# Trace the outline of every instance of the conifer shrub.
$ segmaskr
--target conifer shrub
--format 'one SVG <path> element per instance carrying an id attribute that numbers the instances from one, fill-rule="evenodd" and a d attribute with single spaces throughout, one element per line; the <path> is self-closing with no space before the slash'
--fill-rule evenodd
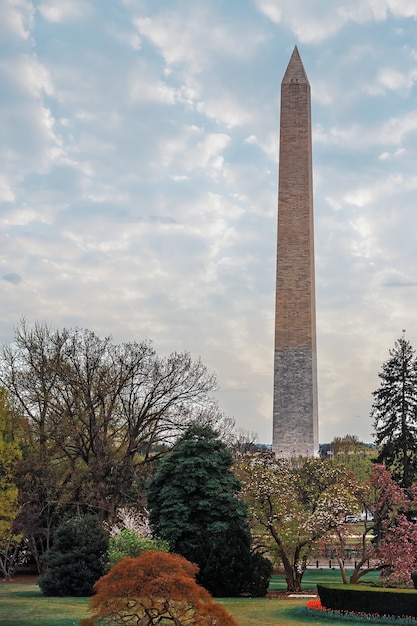
<path id="1" fill-rule="evenodd" d="M 155 535 L 168 541 L 171 552 L 181 555 L 199 566 L 197 581 L 215 597 L 234 597 L 244 594 L 260 596 L 266 593 L 269 581 L 268 574 L 273 570 L 266 558 L 253 552 L 252 540 L 248 522 L 247 507 L 237 495 L 241 487 L 240 482 L 232 470 L 233 455 L 215 431 L 207 427 L 194 426 L 189 428 L 173 447 L 161 460 L 150 482 L 147 493 L 151 527 Z"/>
<path id="2" fill-rule="evenodd" d="M 89 514 L 83 514 L 65 518 L 58 526 L 54 534 L 53 545 L 46 554 L 44 560 L 45 572 L 40 576 L 39 585 L 44 596 L 90 596 L 93 592 L 93 584 L 103 575 L 105 568 L 107 545 L 107 536 L 97 517 Z"/>

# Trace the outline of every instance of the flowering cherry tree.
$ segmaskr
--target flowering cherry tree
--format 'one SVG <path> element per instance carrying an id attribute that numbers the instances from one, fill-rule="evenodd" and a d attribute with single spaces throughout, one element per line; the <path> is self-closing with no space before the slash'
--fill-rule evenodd
<path id="1" fill-rule="evenodd" d="M 246 455 L 237 461 L 236 470 L 243 485 L 241 495 L 249 507 L 253 531 L 259 540 L 276 549 L 284 567 L 288 591 L 299 591 L 307 560 L 318 541 L 330 530 L 343 525 L 345 515 L 358 505 L 354 493 L 357 485 L 353 476 L 346 472 L 345 468 L 323 459 L 306 459 L 292 460 L 276 458 L 275 454 L 266 452 L 255 456 Z"/>
<path id="2" fill-rule="evenodd" d="M 132 507 L 122 507 L 116 510 L 116 515 L 117 521 L 108 528 L 110 536 L 114 536 L 125 530 L 135 533 L 138 537 L 147 538 L 152 538 L 152 532 L 149 521 L 149 511 L 145 508 L 142 510 Z"/>
<path id="3" fill-rule="evenodd" d="M 408 520 L 404 514 L 400 514 L 396 519 L 394 524 L 384 523 L 384 532 L 383 537 L 378 548 L 378 554 L 385 564 L 383 571 L 382 576 L 389 585 L 396 586 L 410 586 L 412 582 L 411 576 L 412 572 L 417 570 L 417 525 L 415 522 Z"/>
<path id="4" fill-rule="evenodd" d="M 354 494 L 357 501 L 356 507 L 365 514 L 362 523 L 362 530 L 358 532 L 358 525 L 353 529 L 347 524 L 337 526 L 323 538 L 322 545 L 325 543 L 328 550 L 331 546 L 332 553 L 338 562 L 344 583 L 356 584 L 363 576 L 372 571 L 382 571 L 388 583 L 411 582 L 410 574 L 417 566 L 417 555 L 413 558 L 413 551 L 417 551 L 417 526 L 406 518 L 403 513 L 415 507 L 415 494 L 413 489 L 405 491 L 394 482 L 389 471 L 384 465 L 375 464 L 368 482 L 357 485 Z M 355 550 L 357 556 L 354 568 L 348 577 L 344 563 L 345 549 L 356 533 Z"/>

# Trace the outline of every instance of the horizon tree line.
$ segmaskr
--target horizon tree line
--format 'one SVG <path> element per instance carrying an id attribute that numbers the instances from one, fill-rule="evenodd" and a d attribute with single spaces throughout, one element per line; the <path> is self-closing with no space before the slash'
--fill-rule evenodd
<path id="1" fill-rule="evenodd" d="M 52 546 L 53 532 L 64 512 L 95 513 L 101 522 L 113 523 L 120 507 L 132 505 L 142 509 L 146 504 L 146 487 L 153 473 L 156 460 L 163 457 L 191 426 L 214 429 L 236 455 L 246 457 L 247 452 L 258 452 L 253 434 L 231 433 L 233 425 L 220 411 L 213 396 L 217 383 L 200 360 L 194 361 L 188 353 L 174 353 L 164 358 L 158 356 L 151 343 L 146 341 L 115 344 L 110 336 L 102 339 L 88 329 L 54 329 L 38 323 L 31 327 L 23 320 L 16 329 L 14 344 L 3 347 L 0 353 L 0 385 L 3 389 L 0 410 L 0 466 L 13 468 L 13 487 L 8 502 L 12 537 L 25 537 L 25 549 L 33 555 L 40 571 L 43 554 Z M 385 464 L 401 488 L 410 488 L 416 480 L 417 464 L 416 424 L 417 388 L 417 364 L 414 350 L 404 337 L 397 341 L 380 373 L 381 387 L 375 392 L 371 415 L 374 420 L 375 440 L 379 447 L 377 462 Z M 353 436 L 348 435 L 333 442 L 341 449 L 364 445 Z M 281 480 L 290 480 L 287 469 L 280 468 Z M 365 462 L 360 480 L 365 480 L 370 464 Z M 4 498 L 0 505 L 6 511 Z"/>

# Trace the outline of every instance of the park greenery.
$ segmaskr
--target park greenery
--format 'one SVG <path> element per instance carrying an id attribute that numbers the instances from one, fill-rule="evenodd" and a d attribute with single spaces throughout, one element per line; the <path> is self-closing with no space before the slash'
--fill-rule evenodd
<path id="1" fill-rule="evenodd" d="M 121 507 L 131 504 L 142 509 L 145 505 L 145 485 L 156 459 L 191 423 L 210 424 L 222 430 L 225 423 L 212 395 L 217 382 L 200 361 L 193 361 L 188 353 L 174 353 L 162 359 L 149 342 L 116 344 L 109 337 L 101 339 L 89 330 L 71 329 L 55 330 L 43 324 L 28 325 L 23 320 L 16 330 L 14 343 L 3 347 L 0 356 L 0 384 L 2 388 L 3 462 L 3 474 L 10 472 L 11 454 L 16 456 L 8 495 L 9 517 L 13 514 L 16 518 L 14 526 L 41 571 L 43 556 L 52 545 L 54 531 L 65 512 L 93 512 L 102 523 L 113 524 Z M 12 420 L 15 442 L 20 437 L 20 451 L 13 452 L 9 424 Z"/>
<path id="2" fill-rule="evenodd" d="M 350 435 L 334 438 L 325 457 L 281 459 L 257 445 L 253 436 L 233 431 L 233 424 L 220 413 L 213 397 L 217 382 L 200 361 L 193 361 L 187 352 L 160 357 L 149 342 L 116 344 L 110 337 L 102 339 L 86 329 L 53 329 L 41 323 L 30 327 L 23 320 L 17 328 L 14 345 L 4 346 L 0 356 L 0 567 L 4 578 L 12 578 L 16 567 L 30 563 L 40 575 L 39 586 L 45 597 L 99 595 L 101 581 L 120 580 L 126 587 L 137 563 L 151 553 L 155 562 L 168 563 L 175 552 L 183 560 L 181 594 L 193 587 L 196 613 L 206 616 L 201 601 L 217 614 L 210 597 L 255 596 L 265 596 L 273 568 L 284 573 L 288 591 L 301 591 L 307 563 L 327 559 L 338 565 L 342 582 L 359 583 L 368 573 L 378 573 L 380 585 L 410 587 L 417 567 L 417 363 L 414 351 L 404 337 L 398 340 L 382 368 L 372 407 L 376 448 L 372 448 Z M 89 624 L 105 617 L 103 606 L 113 606 L 113 600 L 94 605 Z M 158 623 L 161 612 L 142 623 Z M 353 567 L 345 567 L 350 554 L 355 554 Z M 179 595 L 169 610 L 179 611 Z M 177 622 L 186 624 L 191 613 Z"/>
<path id="3" fill-rule="evenodd" d="M 0 623 L 9 626 L 60 626 L 74 626 L 82 619 L 91 615 L 89 598 L 69 597 L 59 598 L 42 596 L 36 584 L 32 583 L 20 583 L 10 582 L 6 584 L 0 584 Z M 273 601 L 260 598 L 248 598 L 216 599 L 234 617 L 239 626 L 277 626 L 301 626 L 307 622 L 311 623 L 311 618 L 305 614 L 306 597 L 290 598 L 280 596 Z M 340 578 L 336 570 L 309 570 L 306 574 L 306 583 L 309 590 L 315 590 L 317 582 L 324 583 L 335 582 Z M 274 589 L 281 590 L 285 589 L 285 580 L 280 576 L 274 576 L 270 586 Z M 315 623 L 325 626 L 328 622 L 315 620 Z"/>
<path id="4" fill-rule="evenodd" d="M 197 581 L 216 597 L 229 597 L 249 593 L 256 596 L 265 595 L 272 569 L 271 561 L 253 550 L 251 535 L 247 519 L 247 506 L 237 495 L 240 489 L 240 482 L 232 470 L 233 455 L 212 429 L 195 426 L 189 428 L 173 447 L 159 462 L 148 489 L 148 504 L 150 511 L 150 523 L 155 534 L 169 542 L 171 551 L 180 554 L 199 566 Z"/>

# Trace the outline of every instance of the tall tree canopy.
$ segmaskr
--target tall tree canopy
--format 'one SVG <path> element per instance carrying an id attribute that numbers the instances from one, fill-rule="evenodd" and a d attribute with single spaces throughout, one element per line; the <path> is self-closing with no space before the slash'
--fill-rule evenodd
<path id="1" fill-rule="evenodd" d="M 149 342 L 115 344 L 110 337 L 102 339 L 89 330 L 73 329 L 55 330 L 44 324 L 36 324 L 31 328 L 23 321 L 16 329 L 14 344 L 3 347 L 0 356 L 0 381 L 7 389 L 14 404 L 26 419 L 28 426 L 26 453 L 20 477 L 27 492 L 27 502 L 45 513 L 57 503 L 83 505 L 110 522 L 120 504 L 137 501 L 141 476 L 141 466 L 155 451 L 155 447 L 170 441 L 189 424 L 198 421 L 213 423 L 220 417 L 211 394 L 216 386 L 216 380 L 199 360 L 193 361 L 188 353 L 174 353 L 165 358 L 159 357 Z"/>
<path id="2" fill-rule="evenodd" d="M 381 381 L 379 389 L 374 392 L 374 400 L 371 412 L 374 422 L 375 442 L 380 448 L 377 462 L 385 464 L 389 469 L 393 478 L 401 487 L 410 487 L 417 477 L 417 362 L 414 351 L 409 341 L 402 337 L 396 341 L 393 349 L 389 351 L 390 357 L 383 365 L 379 377 Z"/>
<path id="3" fill-rule="evenodd" d="M 150 511 L 150 522 L 156 535 L 169 541 L 171 551 L 178 553 L 199 566 L 198 582 L 215 596 L 234 596 L 246 591 L 259 595 L 266 593 L 269 578 L 271 571 L 270 563 L 262 557 L 251 553 L 251 538 L 247 520 L 247 508 L 236 495 L 240 488 L 240 483 L 232 471 L 233 456 L 211 428 L 191 427 L 162 459 L 151 481 L 148 492 L 148 504 Z"/>

